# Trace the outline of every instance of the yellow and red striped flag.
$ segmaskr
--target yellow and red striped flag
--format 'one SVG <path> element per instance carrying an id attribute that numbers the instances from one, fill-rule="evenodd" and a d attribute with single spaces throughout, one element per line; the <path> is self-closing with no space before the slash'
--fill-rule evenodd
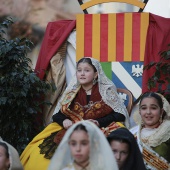
<path id="1" fill-rule="evenodd" d="M 77 31 L 76 40 L 76 52 L 77 60 L 85 56 L 87 56 L 95 58 L 102 62 L 119 61 L 119 62 L 124 61 L 144 61 L 144 56 L 146 36 L 148 27 L 149 19 L 149 13 L 116 13 L 114 14 L 78 14 L 76 21 L 76 33 Z"/>

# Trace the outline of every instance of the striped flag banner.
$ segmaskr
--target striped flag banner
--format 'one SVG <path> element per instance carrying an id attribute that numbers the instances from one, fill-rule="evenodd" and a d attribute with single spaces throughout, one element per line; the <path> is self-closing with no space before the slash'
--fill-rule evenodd
<path id="1" fill-rule="evenodd" d="M 116 13 L 114 14 L 77 14 L 76 23 L 76 50 L 77 62 L 81 58 L 85 56 L 93 57 L 102 62 L 115 61 L 123 62 L 124 61 L 144 61 L 144 56 L 146 36 L 149 20 L 149 13 Z"/>

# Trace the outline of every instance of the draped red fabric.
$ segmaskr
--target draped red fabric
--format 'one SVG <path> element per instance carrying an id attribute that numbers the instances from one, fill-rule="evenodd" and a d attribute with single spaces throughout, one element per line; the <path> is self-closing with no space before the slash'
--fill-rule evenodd
<path id="1" fill-rule="evenodd" d="M 74 102 L 71 103 L 77 102 L 83 106 L 84 106 L 88 104 L 87 101 L 86 97 L 87 95 L 84 89 L 81 87 L 78 93 L 76 99 L 75 97 Z M 93 87 L 92 89 L 92 93 L 90 97 L 90 101 L 93 101 L 94 103 L 98 101 L 101 101 L 102 99 L 101 94 L 100 96 L 98 84 L 97 82 Z"/>
<path id="2" fill-rule="evenodd" d="M 148 64 L 153 61 L 156 62 L 160 61 L 160 52 L 167 50 L 168 46 L 169 43 L 170 45 L 170 18 L 166 18 L 149 13 L 149 25 L 147 34 L 145 51 L 144 66 Z M 144 70 L 143 74 L 142 83 L 142 92 L 144 92 L 148 91 L 147 84 L 149 77 L 151 77 L 153 74 L 155 70 L 154 68 L 149 70 Z M 157 91 L 157 88 L 155 88 L 151 90 L 153 91 Z"/>
<path id="3" fill-rule="evenodd" d="M 62 44 L 68 37 L 71 31 L 75 28 L 76 24 L 76 21 L 74 20 L 62 20 L 54 22 L 49 22 L 46 29 L 43 41 L 41 45 L 40 53 L 39 54 L 35 69 L 35 71 L 40 79 L 43 79 L 44 77 L 45 72 L 43 71 L 46 70 L 48 68 L 50 60 L 57 51 Z"/>

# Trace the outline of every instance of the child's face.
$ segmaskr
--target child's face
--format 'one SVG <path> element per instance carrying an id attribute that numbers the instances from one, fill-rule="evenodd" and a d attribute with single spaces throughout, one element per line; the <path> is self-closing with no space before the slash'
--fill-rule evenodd
<path id="1" fill-rule="evenodd" d="M 141 102 L 140 107 L 140 111 L 141 117 L 145 126 L 145 127 L 149 128 L 153 128 L 158 127 L 160 123 L 160 119 L 163 113 L 163 109 L 161 109 L 159 105 L 157 100 L 153 97 L 147 97 L 149 98 L 144 98 Z"/>
<path id="2" fill-rule="evenodd" d="M 90 149 L 90 145 L 89 138 L 87 132 L 86 132 L 83 130 L 75 130 L 70 137 L 69 144 L 71 152 L 71 153 L 75 161 L 81 165 L 82 165 L 88 161 L 89 157 Z"/>
<path id="3" fill-rule="evenodd" d="M 129 155 L 129 145 L 126 143 L 120 141 L 114 140 L 113 139 L 110 143 L 111 147 L 116 159 L 119 169 L 120 169 L 125 166 L 126 168 L 126 165 L 125 164 L 127 159 Z"/>
<path id="4" fill-rule="evenodd" d="M 6 170 L 9 165 L 9 158 L 7 158 L 6 153 L 6 149 L 2 146 L 0 146 L 0 169 L 2 170 Z"/>
<path id="5" fill-rule="evenodd" d="M 82 86 L 87 86 L 85 87 L 90 86 L 94 85 L 93 84 L 93 79 L 95 78 L 96 80 L 97 76 L 97 72 L 94 72 L 94 70 L 92 66 L 90 64 L 86 63 L 79 63 L 77 69 L 76 76 L 77 74 L 77 79 Z"/>

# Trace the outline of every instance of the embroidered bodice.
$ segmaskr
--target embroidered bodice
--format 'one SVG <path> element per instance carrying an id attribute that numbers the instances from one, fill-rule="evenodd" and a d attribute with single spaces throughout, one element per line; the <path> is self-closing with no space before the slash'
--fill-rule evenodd
<path id="1" fill-rule="evenodd" d="M 73 109 L 74 112 L 78 114 L 84 119 L 95 119 L 105 116 L 113 111 L 112 108 L 107 105 L 103 102 L 103 100 L 99 101 L 93 103 L 92 101 L 89 101 L 88 105 L 83 106 L 81 105 L 77 102 L 75 102 Z"/>

